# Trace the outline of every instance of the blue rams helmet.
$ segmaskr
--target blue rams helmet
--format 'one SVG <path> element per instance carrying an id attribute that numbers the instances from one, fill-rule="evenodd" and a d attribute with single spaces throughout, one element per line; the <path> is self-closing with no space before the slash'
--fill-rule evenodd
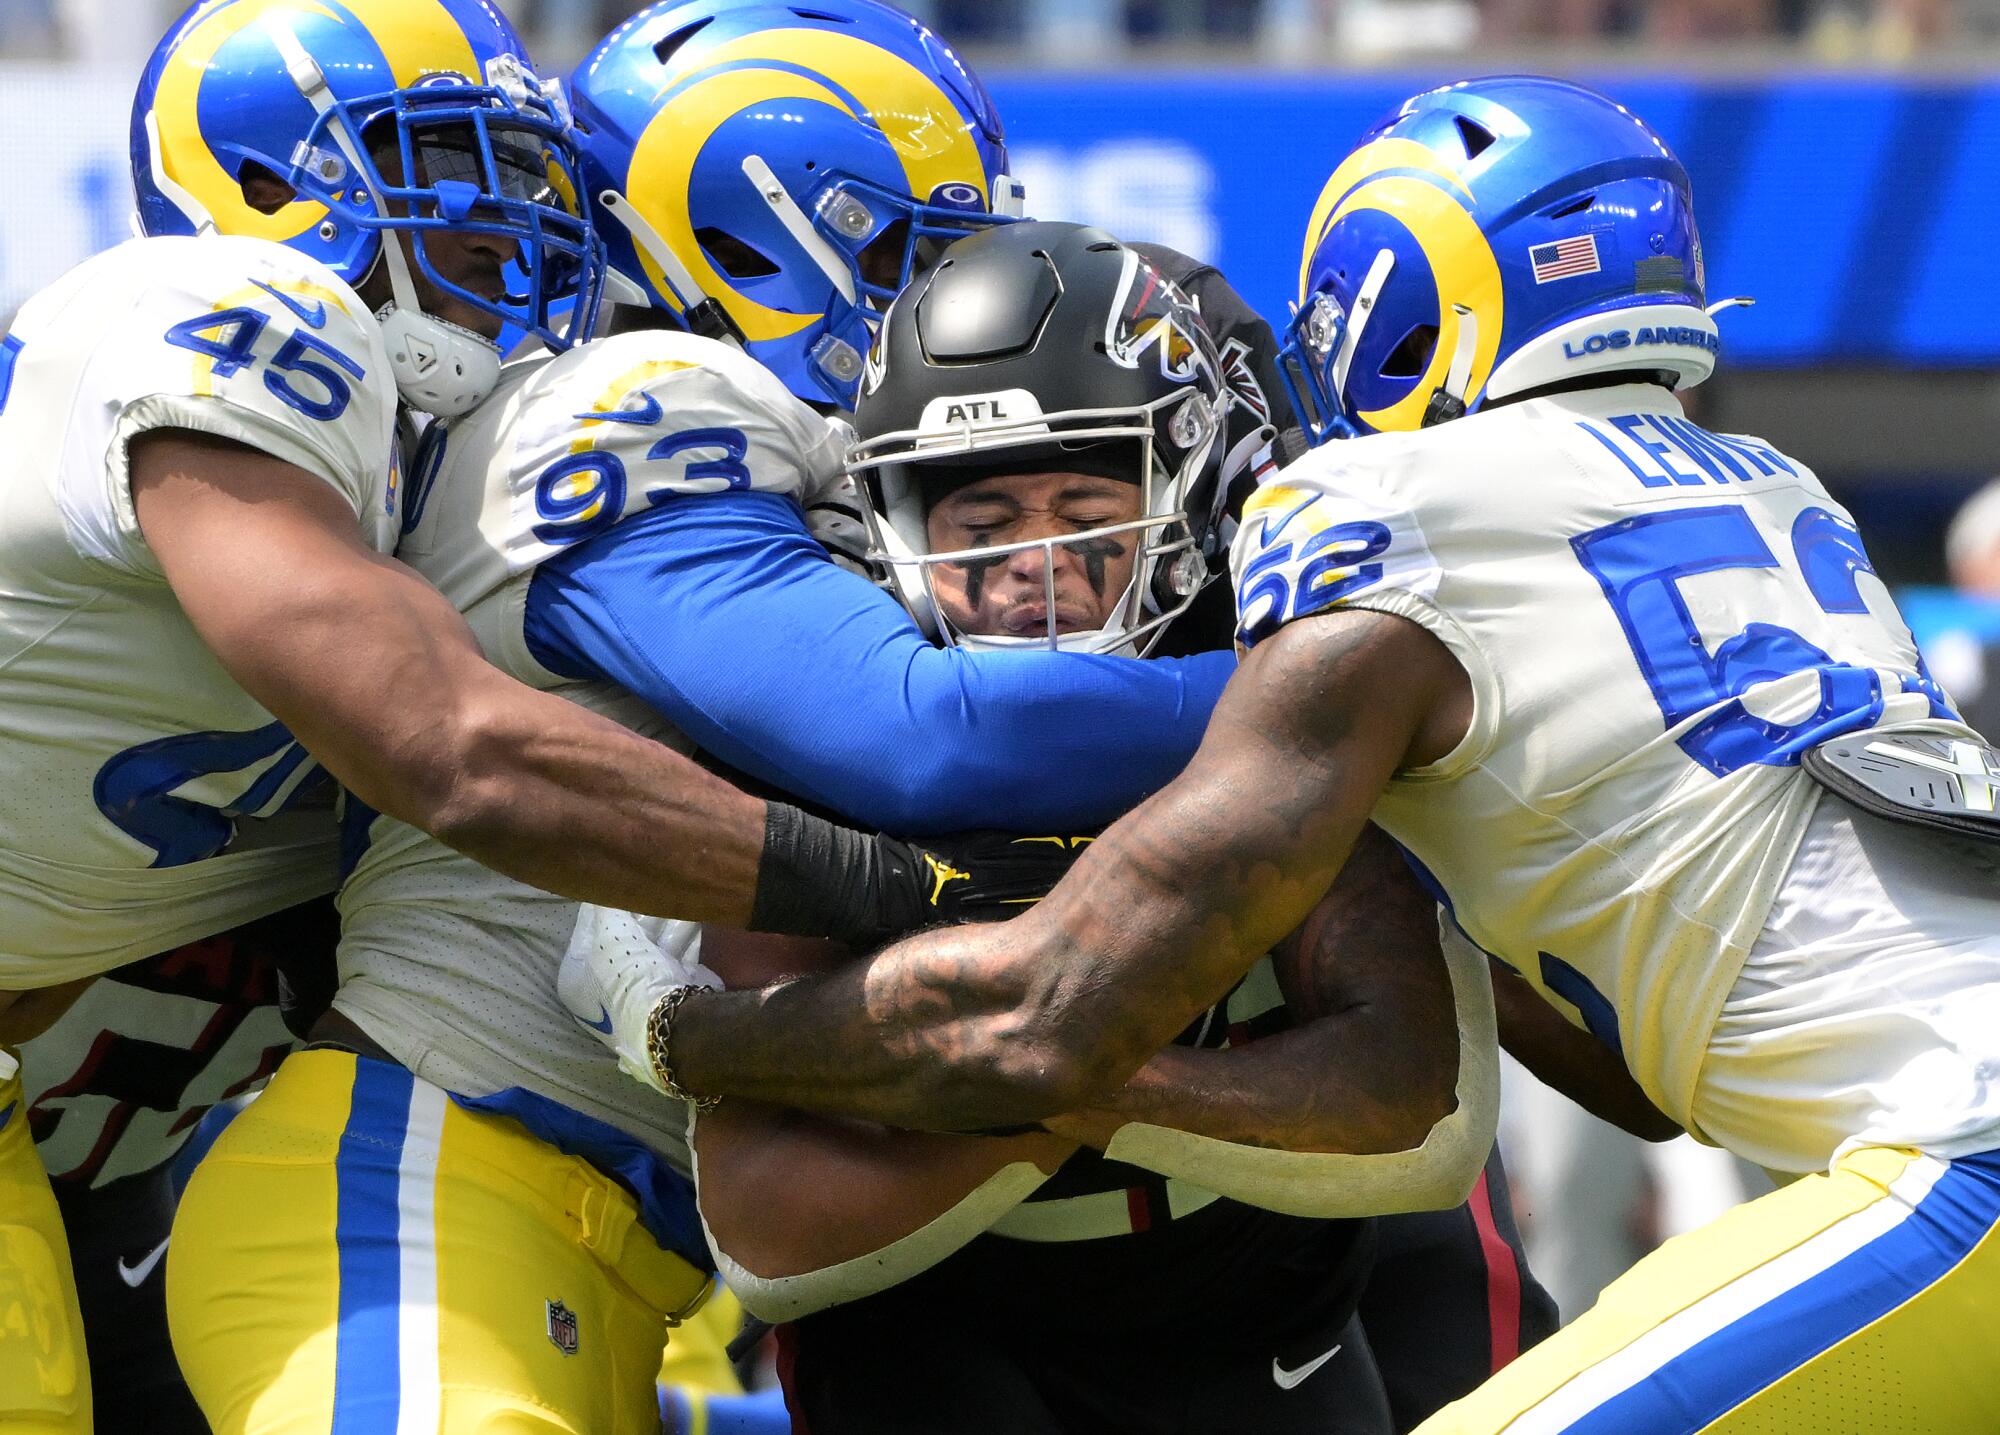
<path id="1" fill-rule="evenodd" d="M 1501 77 L 1453 84 L 1415 96 L 1370 130 L 1329 179 L 1314 209 L 1304 244 L 1299 307 L 1282 342 L 1286 380 L 1312 442 L 1369 431 L 1414 430 L 1498 399 L 1576 377 L 1615 370 L 1661 372 L 1682 388 L 1711 374 L 1718 349 L 1716 326 L 1704 306 L 1703 264 L 1686 171 L 1655 131 L 1614 101 L 1582 86 L 1540 77 Z"/>
<path id="2" fill-rule="evenodd" d="M 318 260 L 355 286 L 386 260 L 395 302 L 381 314 L 399 384 L 407 400 L 440 416 L 462 412 L 483 397 L 497 377 L 500 351 L 487 338 L 422 312 L 402 243 L 384 243 L 385 231 L 411 231 L 415 267 L 437 290 L 561 349 L 593 323 L 604 274 L 602 248 L 577 197 L 574 134 L 559 86 L 539 81 L 512 25 L 486 0 L 203 0 L 181 18 L 157 47 L 139 85 L 130 130 L 141 229 L 152 235 L 217 232 L 275 240 Z M 497 236 L 511 247 L 497 292 L 478 292 L 441 274 L 424 241 L 439 231 Z M 290 186 L 294 198 L 268 213 L 249 203 L 245 168 L 254 165 Z M 386 173 L 379 158 L 393 150 L 401 160 Z"/>
<path id="3" fill-rule="evenodd" d="M 672 310 L 697 332 L 736 338 L 804 400 L 851 409 L 879 314 L 930 255 L 953 238 L 1020 213 L 1019 188 L 1008 175 L 1001 123 L 981 82 L 934 33 L 906 13 L 876 0 L 815 0 L 807 6 L 764 0 L 697 0 L 653 5 L 617 28 L 580 67 L 571 81 L 590 195 L 615 273 L 612 298 Z"/>

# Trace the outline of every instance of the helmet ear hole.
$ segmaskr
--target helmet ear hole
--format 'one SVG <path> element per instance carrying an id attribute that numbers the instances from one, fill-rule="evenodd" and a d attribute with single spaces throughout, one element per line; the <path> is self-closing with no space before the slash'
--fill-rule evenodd
<path id="1" fill-rule="evenodd" d="M 1394 379 L 1413 379 L 1422 376 L 1428 368 L 1434 354 L 1439 332 L 1438 326 L 1430 324 L 1419 324 L 1408 331 L 1386 358 L 1379 371 L 1382 377 Z"/>
<path id="2" fill-rule="evenodd" d="M 763 277 L 779 273 L 779 266 L 760 250 L 725 230 L 708 225 L 695 231 L 696 240 L 711 260 L 724 274 L 733 279 L 746 279 Z"/>
<path id="3" fill-rule="evenodd" d="M 706 16 L 674 31 L 660 40 L 653 48 L 655 56 L 662 66 L 670 65 L 673 58 L 682 47 L 699 32 L 713 21 L 714 16 Z"/>
<path id="4" fill-rule="evenodd" d="M 1455 124 L 1465 148 L 1468 160 L 1475 158 L 1495 142 L 1496 137 L 1491 131 L 1463 115 L 1455 117 Z"/>
<path id="5" fill-rule="evenodd" d="M 296 198 L 296 191 L 270 168 L 255 160 L 245 159 L 238 173 L 238 181 L 243 192 L 244 200 L 251 208 L 264 215 L 273 215 Z"/>

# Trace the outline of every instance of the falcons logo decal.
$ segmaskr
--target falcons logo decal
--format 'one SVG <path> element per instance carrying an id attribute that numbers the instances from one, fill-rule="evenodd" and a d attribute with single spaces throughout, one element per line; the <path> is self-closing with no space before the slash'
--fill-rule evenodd
<path id="1" fill-rule="evenodd" d="M 1231 337 L 1221 348 L 1222 373 L 1226 384 L 1235 401 L 1251 412 L 1261 425 L 1271 422 L 1271 406 L 1249 363 L 1250 347 L 1242 338 Z"/>

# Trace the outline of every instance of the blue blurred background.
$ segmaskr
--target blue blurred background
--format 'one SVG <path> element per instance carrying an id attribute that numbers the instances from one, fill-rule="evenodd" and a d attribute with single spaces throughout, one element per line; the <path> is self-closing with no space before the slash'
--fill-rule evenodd
<path id="1" fill-rule="evenodd" d="M 1575 76 L 1609 91 L 1654 125 L 1684 158 L 1694 181 L 1712 296 L 1753 294 L 1761 305 L 1724 320 L 1729 361 L 1759 367 L 1874 364 L 1940 367 L 1991 365 L 2000 355 L 2000 326 L 1978 296 L 1990 292 L 2000 208 L 1991 150 L 2000 137 L 2000 81 L 1828 75 L 1713 79 L 1586 73 Z M 1138 210 L 1159 233 L 1218 262 L 1255 305 L 1274 314 L 1295 297 L 1301 223 L 1328 172 L 1362 129 L 1409 94 L 1441 78 L 1436 70 L 1314 77 L 1177 71 L 1037 76 L 1007 70 L 990 81 L 1029 184 L 1030 201 L 1111 218 Z"/>

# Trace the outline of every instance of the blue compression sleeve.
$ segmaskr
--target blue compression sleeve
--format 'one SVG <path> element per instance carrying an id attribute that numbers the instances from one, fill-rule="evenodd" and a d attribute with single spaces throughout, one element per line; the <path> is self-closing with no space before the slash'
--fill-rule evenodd
<path id="1" fill-rule="evenodd" d="M 561 554 L 537 570 L 526 602 L 525 637 L 535 660 L 562 676 L 608 680 L 641 697 L 700 746 L 743 771 L 879 829 L 912 835 L 986 826 L 1017 830 L 1078 830 L 1111 821 L 1177 774 L 1192 754 L 1235 660 L 1227 653 L 1148 661 L 1041 651 L 977 653 L 931 645 L 896 600 L 828 560 L 788 498 L 745 492 L 674 500 Z"/>

